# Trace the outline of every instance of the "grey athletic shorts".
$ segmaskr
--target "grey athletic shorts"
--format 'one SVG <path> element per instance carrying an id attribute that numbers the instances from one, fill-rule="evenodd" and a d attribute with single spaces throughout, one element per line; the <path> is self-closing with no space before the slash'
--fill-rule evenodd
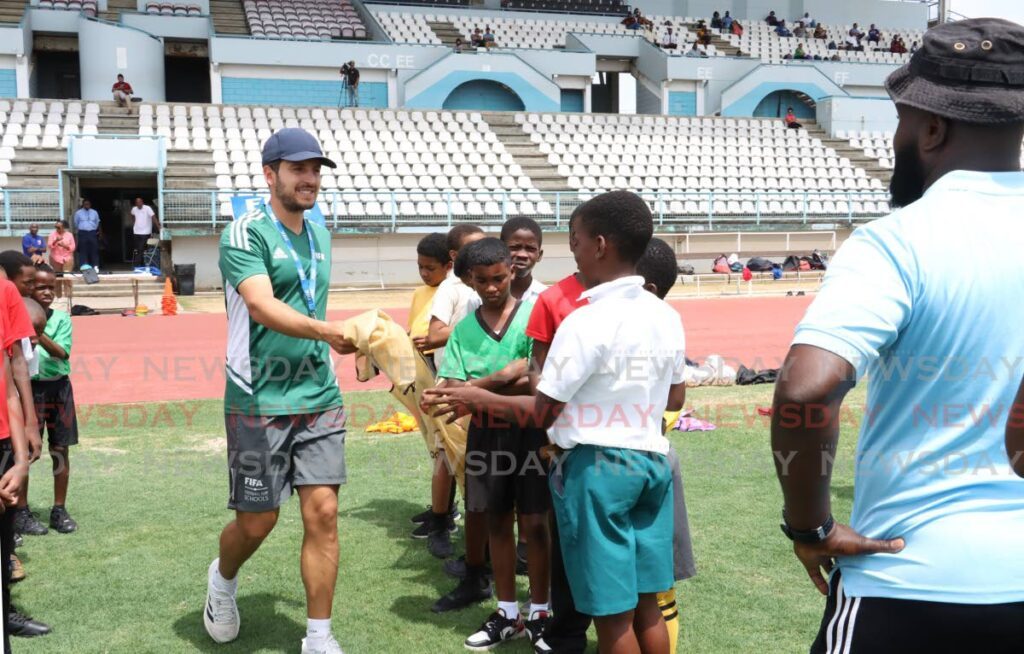
<path id="1" fill-rule="evenodd" d="M 247 512 L 261 512 L 274 510 L 287 500 L 295 487 L 309 485 L 339 485 L 346 482 L 345 442 L 345 414 L 341 406 L 318 413 L 290 416 L 253 416 L 225 414 L 228 445 L 229 486 L 229 509 Z"/>

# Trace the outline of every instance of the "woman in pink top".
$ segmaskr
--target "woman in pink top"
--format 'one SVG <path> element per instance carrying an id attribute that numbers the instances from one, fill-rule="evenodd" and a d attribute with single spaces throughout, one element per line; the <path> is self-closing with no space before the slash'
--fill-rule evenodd
<path id="1" fill-rule="evenodd" d="M 61 220 L 56 223 L 54 232 L 49 235 L 47 241 L 51 265 L 59 278 L 65 272 L 69 272 L 73 269 L 74 253 L 76 246 L 74 237 L 68 228 L 68 222 Z M 57 284 L 56 293 L 57 297 L 62 297 L 63 279 Z"/>

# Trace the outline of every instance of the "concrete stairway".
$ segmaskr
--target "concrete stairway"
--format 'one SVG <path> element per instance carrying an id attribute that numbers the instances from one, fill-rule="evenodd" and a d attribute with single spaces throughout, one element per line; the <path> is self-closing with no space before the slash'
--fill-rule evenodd
<path id="1" fill-rule="evenodd" d="M 104 274 L 101 267 L 100 283 L 91 285 L 85 283 L 79 274 L 72 276 L 73 296 L 76 304 L 81 300 L 89 298 L 123 298 L 125 307 L 131 305 L 133 294 L 132 275 L 120 274 Z M 160 296 L 163 292 L 163 283 L 151 277 L 138 277 L 139 296 Z M 159 305 L 155 306 L 149 304 L 150 311 L 159 311 Z"/>
<path id="2" fill-rule="evenodd" d="M 28 3 L 23 0 L 18 1 L 14 0 L 0 0 L 0 23 L 11 23 L 16 24 L 20 22 L 24 14 L 25 7 Z"/>
<path id="3" fill-rule="evenodd" d="M 454 47 L 456 39 L 463 38 L 462 34 L 451 22 L 445 21 L 439 21 L 435 22 L 428 22 L 428 25 L 435 34 L 442 42 L 445 46 Z"/>
<path id="4" fill-rule="evenodd" d="M 241 0 L 210 0 L 210 11 L 213 21 L 216 34 L 231 34 L 250 35 L 250 30 L 244 12 Z"/>
<path id="5" fill-rule="evenodd" d="M 57 189 L 59 184 L 57 175 L 60 168 L 67 167 L 68 157 L 66 149 L 18 149 L 16 158 L 12 163 L 12 169 L 8 176 L 8 189 Z"/>
<path id="6" fill-rule="evenodd" d="M 731 45 L 724 35 L 722 35 L 712 32 L 711 37 L 711 43 L 715 46 L 716 50 L 723 53 L 727 56 L 745 56 L 738 47 Z"/>
<path id="7" fill-rule="evenodd" d="M 483 113 L 482 116 L 510 154 L 532 181 L 537 189 L 543 191 L 569 191 L 568 180 L 557 173 L 557 169 L 548 162 L 546 155 L 541 152 L 537 146 L 515 121 L 515 112 L 504 112 L 500 113 Z"/>
<path id="8" fill-rule="evenodd" d="M 98 102 L 100 106 L 99 123 L 97 129 L 100 134 L 118 134 L 125 135 L 138 134 L 138 103 L 134 103 L 129 114 L 128 109 L 119 107 L 112 101 Z"/>
<path id="9" fill-rule="evenodd" d="M 167 151 L 167 165 L 164 176 L 164 188 L 168 190 L 207 190 L 216 189 L 214 169 L 214 163 L 212 159 L 212 153 L 207 151 Z"/>
<path id="10" fill-rule="evenodd" d="M 893 174 L 891 169 L 882 167 L 877 159 L 869 157 L 860 149 L 853 148 L 847 140 L 830 139 L 823 131 L 818 137 L 822 139 L 823 144 L 836 150 L 838 156 L 848 158 L 854 166 L 864 169 L 868 177 L 880 180 L 887 189 Z"/>

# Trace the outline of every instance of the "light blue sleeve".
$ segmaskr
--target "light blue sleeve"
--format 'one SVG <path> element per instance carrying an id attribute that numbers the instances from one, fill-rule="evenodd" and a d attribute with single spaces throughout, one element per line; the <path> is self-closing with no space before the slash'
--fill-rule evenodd
<path id="1" fill-rule="evenodd" d="M 916 284 L 916 261 L 897 220 L 893 217 L 881 220 L 859 229 L 842 245 L 829 267 L 822 288 L 797 328 L 793 343 L 815 346 L 840 356 L 854 367 L 859 380 L 871 364 L 895 342 L 911 315 Z"/>

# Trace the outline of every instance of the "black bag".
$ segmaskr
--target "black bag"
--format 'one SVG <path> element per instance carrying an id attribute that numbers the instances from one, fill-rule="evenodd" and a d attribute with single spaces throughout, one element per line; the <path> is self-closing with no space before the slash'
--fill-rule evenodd
<path id="1" fill-rule="evenodd" d="M 813 270 L 827 270 L 828 264 L 828 256 L 822 253 L 818 250 L 815 250 L 812 254 L 810 262 L 811 268 Z"/>
<path id="2" fill-rule="evenodd" d="M 774 264 L 766 258 L 760 257 L 752 257 L 747 264 L 747 268 L 753 272 L 770 272 L 772 269 Z"/>
<path id="3" fill-rule="evenodd" d="M 799 270 L 800 266 L 800 259 L 794 255 L 789 255 L 784 261 L 782 267 L 783 271 L 795 271 Z"/>
<path id="4" fill-rule="evenodd" d="M 99 312 L 92 308 L 85 305 L 74 305 L 71 310 L 71 316 L 80 316 L 99 315 Z"/>
<path id="5" fill-rule="evenodd" d="M 771 383 L 775 383 L 778 376 L 778 369 L 768 369 L 757 371 L 740 365 L 735 380 L 737 385 L 749 385 Z"/>
<path id="6" fill-rule="evenodd" d="M 100 279 L 99 278 L 98 273 L 95 268 L 86 268 L 80 271 L 85 282 L 90 285 L 94 284 L 99 283 Z"/>
<path id="7" fill-rule="evenodd" d="M 678 273 L 681 275 L 695 275 L 695 268 L 691 265 L 686 264 L 678 266 Z"/>

